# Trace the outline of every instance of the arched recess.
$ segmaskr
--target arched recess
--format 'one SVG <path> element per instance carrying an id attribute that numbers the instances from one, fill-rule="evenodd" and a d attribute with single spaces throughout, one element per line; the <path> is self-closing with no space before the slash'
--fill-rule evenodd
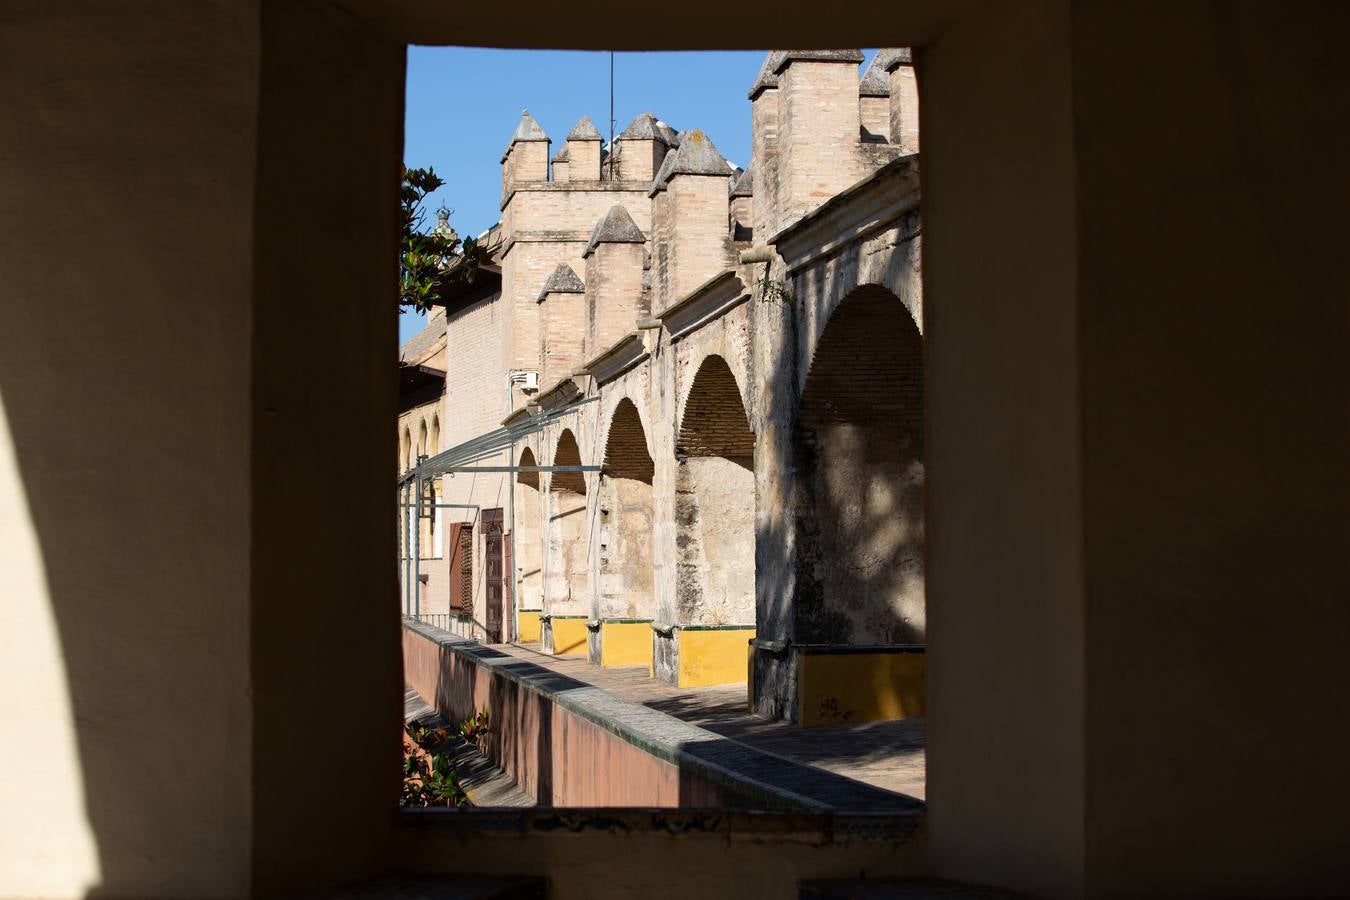
<path id="1" fill-rule="evenodd" d="M 652 556 L 652 490 L 654 463 L 649 451 L 645 430 L 636 406 L 625 397 L 616 407 L 609 424 L 599 483 L 599 583 L 596 588 L 598 618 L 654 618 L 654 605 Z"/>
<path id="2" fill-rule="evenodd" d="M 427 421 L 424 419 L 420 422 L 417 449 L 418 461 L 420 462 L 427 454 L 428 430 Z"/>
<path id="3" fill-rule="evenodd" d="M 735 377 L 723 357 L 712 355 L 703 360 L 693 380 L 679 426 L 676 448 L 677 466 L 675 504 L 676 544 L 676 613 L 680 623 L 711 625 L 755 623 L 754 496 L 754 440 Z"/>
<path id="4" fill-rule="evenodd" d="M 401 455 L 400 459 L 402 468 L 404 472 L 411 468 L 412 462 L 411 457 L 412 445 L 411 432 L 406 426 L 403 431 L 401 446 Z"/>
<path id="5" fill-rule="evenodd" d="M 546 569 L 544 590 L 548 610 L 554 615 L 588 614 L 588 607 L 582 605 L 587 599 L 589 573 L 586 510 L 586 485 L 583 472 L 552 472 L 549 481 L 548 546 L 549 564 Z M 567 428 L 560 436 L 553 455 L 553 466 L 582 466 L 578 444 L 572 431 Z"/>
<path id="6" fill-rule="evenodd" d="M 924 594 L 923 451 L 923 359 L 921 334 L 912 316 L 896 295 L 877 285 L 863 285 L 846 296 L 830 318 L 814 352 L 803 390 L 794 431 L 796 550 L 795 634 L 797 642 L 846 644 L 923 643 L 925 630 Z"/>
<path id="7" fill-rule="evenodd" d="M 515 562 L 519 586 L 519 608 L 529 610 L 542 609 L 543 585 L 543 541 L 541 532 L 540 477 L 538 472 L 516 472 L 514 523 L 515 534 L 514 543 Z M 527 447 L 520 454 L 518 466 L 535 468 L 538 464 L 532 451 Z"/>

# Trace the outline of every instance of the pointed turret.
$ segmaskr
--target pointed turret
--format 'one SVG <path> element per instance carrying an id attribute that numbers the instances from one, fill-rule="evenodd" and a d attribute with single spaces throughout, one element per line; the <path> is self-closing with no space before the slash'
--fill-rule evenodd
<path id="1" fill-rule="evenodd" d="M 530 115 L 526 109 L 522 109 L 521 119 L 511 137 L 501 159 L 504 163 L 517 144 L 524 142 L 537 142 L 552 143 L 550 139 L 536 120 Z"/>
<path id="2" fill-rule="evenodd" d="M 884 49 L 874 55 L 861 76 L 858 87 L 860 116 L 864 140 L 882 142 L 889 141 L 890 123 L 890 76 L 884 66 L 887 57 Z"/>
<path id="3" fill-rule="evenodd" d="M 566 142 L 563 147 L 553 158 L 551 168 L 552 180 L 556 182 L 565 182 L 570 180 L 570 157 Z"/>
<path id="4" fill-rule="evenodd" d="M 753 171 L 755 164 L 753 160 L 745 170 L 739 171 L 729 180 L 729 194 L 730 200 L 729 225 L 733 240 L 742 242 L 751 240 L 753 233 L 753 190 L 754 176 Z"/>
<path id="5" fill-rule="evenodd" d="M 585 285 L 571 267 L 565 264 L 559 264 L 550 275 L 539 292 L 537 300 L 542 302 L 549 294 L 564 293 L 585 293 Z"/>
<path id="6" fill-rule="evenodd" d="M 880 65 L 889 75 L 889 142 L 898 146 L 906 153 L 918 153 L 920 148 L 917 80 L 910 48 L 879 49 L 877 56 Z"/>
<path id="7" fill-rule="evenodd" d="M 764 61 L 748 93 L 748 98 L 754 102 L 764 91 L 778 88 L 777 69 L 783 58 L 785 51 L 774 50 L 767 53 Z"/>
<path id="8" fill-rule="evenodd" d="M 502 157 L 504 194 L 509 195 L 514 185 L 522 182 L 547 181 L 550 139 L 526 109 L 522 110 L 521 119 L 510 140 Z"/>
<path id="9" fill-rule="evenodd" d="M 603 136 L 588 115 L 583 115 L 581 119 L 567 136 L 566 141 L 582 140 L 587 141 L 603 141 Z"/>
<path id="10" fill-rule="evenodd" d="M 727 162 L 703 131 L 694 130 L 684 134 L 678 147 L 668 155 L 652 185 L 651 194 L 664 190 L 671 178 L 677 175 L 702 175 L 728 177 L 734 173 L 733 167 Z"/>
<path id="11" fill-rule="evenodd" d="M 664 309 L 731 264 L 730 203 L 728 180 L 734 171 L 705 133 L 698 129 L 682 133 L 679 147 L 667 156 L 650 191 L 653 202 L 653 239 L 652 303 L 657 310 Z"/>
<path id="12" fill-rule="evenodd" d="M 642 291 L 642 279 L 646 252 L 644 235 L 623 206 L 615 203 L 597 223 L 583 255 L 586 261 L 586 331 L 585 358 L 589 360 L 633 330 L 638 318 L 646 316 L 650 311 Z"/>
<path id="13" fill-rule="evenodd" d="M 585 284 L 567 264 L 559 264 L 550 275 L 539 292 L 537 299 L 540 305 L 540 359 L 542 384 L 547 387 L 566 377 L 584 362 Z"/>
<path id="14" fill-rule="evenodd" d="M 777 123 L 778 162 L 776 178 L 775 228 L 780 230 L 817 208 L 823 200 L 838 193 L 864 175 L 864 161 L 857 151 L 862 129 L 859 100 L 859 64 L 865 58 L 858 49 L 835 50 L 784 50 L 776 66 L 779 119 Z"/>
<path id="15" fill-rule="evenodd" d="M 624 206 L 616 204 L 610 207 L 605 216 L 598 221 L 583 254 L 583 258 L 590 256 L 601 243 L 645 243 L 645 237 Z"/>
<path id="16" fill-rule="evenodd" d="M 747 168 L 751 173 L 755 201 L 752 208 L 752 230 L 761 242 L 768 236 L 775 233 L 778 153 L 778 129 L 779 115 L 777 67 L 782 58 L 783 51 L 774 50 L 767 53 L 756 79 L 749 92 L 751 103 L 751 152 L 752 164 Z"/>
<path id="17" fill-rule="evenodd" d="M 679 144 L 680 136 L 676 130 L 647 111 L 639 116 L 619 135 L 621 169 L 620 174 L 625 181 L 651 181 L 668 152 Z"/>
<path id="18" fill-rule="evenodd" d="M 566 138 L 566 145 L 569 162 L 568 179 L 572 181 L 596 181 L 600 179 L 601 149 L 603 138 L 596 126 L 588 116 L 583 116 Z"/>

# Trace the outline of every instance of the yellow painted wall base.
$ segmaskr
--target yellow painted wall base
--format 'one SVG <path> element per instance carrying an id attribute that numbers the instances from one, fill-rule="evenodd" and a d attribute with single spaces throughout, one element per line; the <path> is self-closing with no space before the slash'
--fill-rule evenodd
<path id="1" fill-rule="evenodd" d="M 802 727 L 900 719 L 923 716 L 925 712 L 926 684 L 926 653 L 901 653 L 800 654 L 797 658 L 797 681 L 799 722 Z"/>
<path id="2" fill-rule="evenodd" d="M 551 619 L 552 639 L 552 654 L 558 656 L 588 656 L 588 635 L 585 617 L 567 618 L 555 618 Z"/>
<path id="3" fill-rule="evenodd" d="M 610 622 L 606 621 L 601 623 L 601 664 L 605 667 L 633 666 L 644 665 L 650 667 L 652 663 L 652 634 L 649 622 Z"/>
<path id="4" fill-rule="evenodd" d="M 517 642 L 522 643 L 536 643 L 542 641 L 542 628 L 539 610 L 519 610 L 518 615 L 518 631 Z"/>
<path id="5" fill-rule="evenodd" d="M 730 683 L 745 682 L 747 677 L 748 641 L 756 636 L 754 628 L 697 630 L 685 628 L 678 631 L 678 687 L 696 687 Z"/>

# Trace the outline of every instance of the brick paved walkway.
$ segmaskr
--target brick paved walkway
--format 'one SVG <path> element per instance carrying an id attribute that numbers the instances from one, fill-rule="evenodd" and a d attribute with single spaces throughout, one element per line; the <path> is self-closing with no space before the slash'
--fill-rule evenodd
<path id="1" fill-rule="evenodd" d="M 891 791 L 925 799 L 925 762 L 923 721 L 917 719 L 804 729 L 791 725 L 767 722 L 748 714 L 744 684 L 692 689 L 677 689 L 650 678 L 645 667 L 602 668 L 593 666 L 583 657 L 558 658 L 540 652 L 537 644 L 525 645 L 493 645 L 493 649 L 549 669 L 601 689 L 625 701 L 654 709 L 763 751 Z"/>

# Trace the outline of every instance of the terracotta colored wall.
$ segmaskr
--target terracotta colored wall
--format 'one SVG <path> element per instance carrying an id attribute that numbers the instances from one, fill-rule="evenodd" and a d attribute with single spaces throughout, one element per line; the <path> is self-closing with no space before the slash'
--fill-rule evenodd
<path id="1" fill-rule="evenodd" d="M 495 652 L 472 644 L 473 651 L 451 649 L 405 627 L 402 634 L 405 681 L 452 723 L 488 707 L 491 729 L 483 749 L 543 806 L 722 807 L 747 805 L 727 791 L 644 750 L 556 703 L 543 693 L 475 662 L 470 652 Z"/>

